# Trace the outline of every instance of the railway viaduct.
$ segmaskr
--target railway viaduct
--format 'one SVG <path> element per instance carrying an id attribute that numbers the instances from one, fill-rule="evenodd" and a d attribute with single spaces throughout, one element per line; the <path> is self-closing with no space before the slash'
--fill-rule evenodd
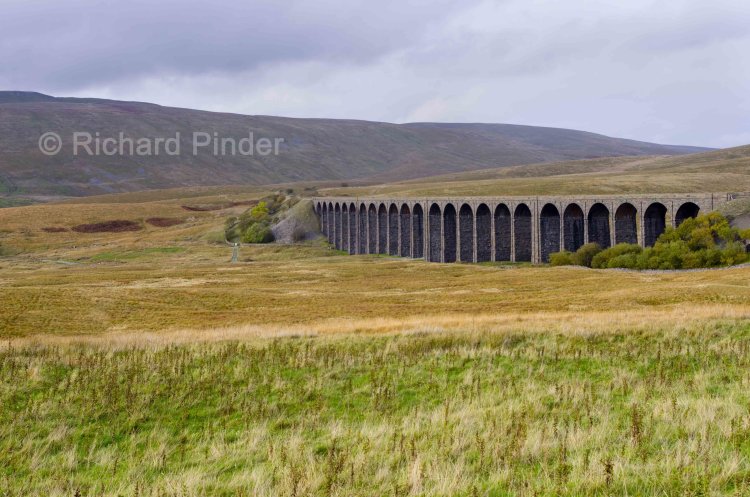
<path id="1" fill-rule="evenodd" d="M 391 198 L 317 197 L 312 200 L 323 233 L 336 248 L 352 254 L 387 254 L 443 262 L 526 261 L 536 263 L 548 261 L 551 253 L 563 250 L 575 251 L 586 242 L 597 242 L 604 248 L 623 242 L 651 246 L 667 226 L 676 226 L 686 219 L 711 210 L 741 194 L 724 193 L 703 194 L 590 196 L 422 198 Z"/>

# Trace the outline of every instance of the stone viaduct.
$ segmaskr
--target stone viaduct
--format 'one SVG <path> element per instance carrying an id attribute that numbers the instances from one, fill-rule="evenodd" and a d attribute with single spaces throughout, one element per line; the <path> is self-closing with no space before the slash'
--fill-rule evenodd
<path id="1" fill-rule="evenodd" d="M 651 246 L 667 226 L 677 226 L 685 219 L 713 209 L 739 195 L 728 193 L 702 194 L 629 195 L 561 197 L 557 196 L 507 197 L 423 198 L 391 198 L 317 197 L 313 199 L 315 210 L 320 219 L 322 231 L 336 248 L 352 254 L 387 254 L 443 262 L 527 261 L 535 263 L 547 262 L 551 253 L 563 250 L 575 251 L 586 242 L 596 242 L 605 248 L 623 242 Z"/>

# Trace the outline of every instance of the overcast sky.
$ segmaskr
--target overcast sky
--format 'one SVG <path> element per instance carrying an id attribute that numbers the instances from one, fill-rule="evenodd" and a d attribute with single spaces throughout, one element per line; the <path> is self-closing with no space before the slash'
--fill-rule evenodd
<path id="1" fill-rule="evenodd" d="M 500 122 L 572 128 L 655 142 L 725 147 L 750 143 L 750 0 L 591 0 L 424 1 L 386 0 L 224 0 L 202 1 L 0 0 L 0 88 L 39 91 L 59 96 L 88 96 L 153 102 L 166 105 L 251 114 L 364 119 L 386 121 Z"/>

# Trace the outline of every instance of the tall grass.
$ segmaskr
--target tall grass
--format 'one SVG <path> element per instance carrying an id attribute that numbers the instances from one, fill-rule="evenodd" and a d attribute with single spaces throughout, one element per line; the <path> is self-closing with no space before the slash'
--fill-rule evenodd
<path id="1" fill-rule="evenodd" d="M 660 495 L 749 495 L 750 486 L 750 325 L 739 320 L 685 327 L 613 333 L 552 333 L 544 334 L 475 332 L 364 337 L 293 337 L 237 343 L 111 347 L 99 345 L 5 345 L 0 354 L 0 494 L 8 496 L 52 495 L 171 496 L 228 495 L 289 496 L 326 495 L 492 495 L 551 496 Z"/>

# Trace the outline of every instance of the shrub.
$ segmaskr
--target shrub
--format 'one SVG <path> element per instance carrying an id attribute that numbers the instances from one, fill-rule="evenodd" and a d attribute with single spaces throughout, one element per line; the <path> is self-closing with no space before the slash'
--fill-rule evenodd
<path id="1" fill-rule="evenodd" d="M 238 217 L 231 217 L 225 220 L 225 235 L 227 240 L 232 242 L 239 241 L 250 243 L 268 243 L 274 239 L 272 233 L 269 238 L 270 226 L 272 217 L 276 205 L 273 197 L 268 197 L 267 199 L 259 202 L 253 207 L 246 211 Z"/>
<path id="2" fill-rule="evenodd" d="M 274 241 L 274 237 L 270 226 L 266 223 L 259 222 L 251 225 L 244 234 L 242 240 L 245 243 L 269 243 Z"/>
<path id="3" fill-rule="evenodd" d="M 640 259 L 639 258 L 639 253 L 631 252 L 617 255 L 609 259 L 606 266 L 608 268 L 622 268 L 635 269 L 639 268 Z"/>
<path id="4" fill-rule="evenodd" d="M 261 201 L 254 207 L 250 211 L 250 218 L 255 221 L 263 221 L 267 219 L 269 215 L 269 210 L 268 205 L 265 201 Z"/>
<path id="5" fill-rule="evenodd" d="M 603 250 L 600 245 L 596 243 L 589 243 L 581 246 L 572 256 L 573 264 L 582 266 L 592 267 L 592 260 L 596 254 L 597 254 Z"/>
<path id="6" fill-rule="evenodd" d="M 592 257 L 591 263 L 591 267 L 596 268 L 619 267 L 625 267 L 617 265 L 610 265 L 610 261 L 617 260 L 617 264 L 627 263 L 632 265 L 627 267 L 636 267 L 637 256 L 642 252 L 642 248 L 636 244 L 621 243 L 599 252 Z"/>
<path id="7" fill-rule="evenodd" d="M 574 265 L 573 258 L 573 254 L 568 251 L 561 251 L 561 252 L 550 253 L 549 261 L 550 265 L 555 266 L 563 266 Z"/>
<path id="8" fill-rule="evenodd" d="M 708 214 L 685 220 L 678 228 L 667 228 L 652 247 L 644 250 L 637 244 L 619 244 L 604 250 L 597 244 L 591 243 L 581 246 L 576 253 L 561 252 L 550 255 L 550 265 L 560 265 L 573 264 L 597 268 L 662 269 L 663 270 L 703 268 L 740 264 L 749 260 L 750 256 L 745 241 L 750 233 L 732 228 L 727 219 L 719 213 L 713 212 Z"/>
<path id="9" fill-rule="evenodd" d="M 743 263 L 748 260 L 748 253 L 746 248 L 743 243 L 738 241 L 739 242 L 733 242 L 727 245 L 721 252 L 721 264 L 726 265 L 734 265 Z"/>
<path id="10" fill-rule="evenodd" d="M 658 261 L 658 269 L 682 269 L 701 268 L 740 264 L 748 260 L 748 254 L 742 243 L 744 233 L 732 227 L 727 219 L 717 211 L 686 220 L 678 228 L 669 228 L 659 237 L 650 256 Z M 650 268 L 654 265 L 651 261 Z"/>

